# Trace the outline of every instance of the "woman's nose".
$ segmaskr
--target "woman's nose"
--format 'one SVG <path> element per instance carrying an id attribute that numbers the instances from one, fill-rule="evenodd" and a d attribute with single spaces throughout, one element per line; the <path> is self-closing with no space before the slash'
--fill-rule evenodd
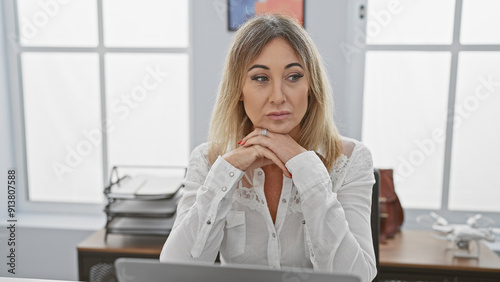
<path id="1" fill-rule="evenodd" d="M 286 97 L 284 92 L 282 88 L 282 84 L 280 82 L 276 82 L 273 86 L 272 92 L 269 97 L 269 101 L 270 103 L 279 104 L 284 103 L 282 102 L 286 101 Z"/>

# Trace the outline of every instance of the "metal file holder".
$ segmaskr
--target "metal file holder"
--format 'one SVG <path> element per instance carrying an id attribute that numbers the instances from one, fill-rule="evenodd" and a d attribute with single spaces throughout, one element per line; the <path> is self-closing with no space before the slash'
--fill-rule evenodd
<path id="1" fill-rule="evenodd" d="M 155 169 L 165 170 L 178 169 L 184 169 L 184 178 L 187 171 L 187 167 L 177 166 L 138 166 L 122 165 L 113 167 L 110 176 L 110 182 L 104 189 L 104 194 L 107 200 L 107 203 L 104 209 L 106 216 L 105 236 L 104 240 L 107 241 L 108 234 L 150 235 L 157 236 L 168 236 L 175 220 L 177 204 L 182 195 L 182 191 L 183 185 L 181 185 L 171 193 L 144 195 L 127 194 L 113 193 L 113 188 L 117 188 L 125 182 L 135 177 L 127 174 L 120 175 L 120 170 L 129 169 L 144 171 Z"/>

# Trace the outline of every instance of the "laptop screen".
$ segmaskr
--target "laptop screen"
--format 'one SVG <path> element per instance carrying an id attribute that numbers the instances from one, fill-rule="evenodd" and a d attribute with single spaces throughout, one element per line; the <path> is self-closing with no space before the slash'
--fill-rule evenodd
<path id="1" fill-rule="evenodd" d="M 278 270 L 274 270 L 264 266 L 250 265 L 228 265 L 222 266 L 218 264 L 210 264 L 161 263 L 157 260 L 151 259 L 143 259 L 121 258 L 115 261 L 116 272 L 119 282 L 132 282 L 163 281 L 175 282 L 196 281 L 214 281 L 223 282 L 228 281 L 247 282 L 254 281 L 265 282 L 269 281 L 298 282 L 361 282 L 360 278 L 352 275 L 336 273 L 318 272 L 311 269 L 306 269 L 290 268 Z"/>

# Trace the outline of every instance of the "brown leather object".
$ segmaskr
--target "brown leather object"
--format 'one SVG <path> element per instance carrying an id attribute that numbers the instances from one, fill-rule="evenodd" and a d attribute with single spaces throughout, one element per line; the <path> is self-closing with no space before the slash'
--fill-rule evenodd
<path id="1" fill-rule="evenodd" d="M 393 176 L 393 169 L 379 169 L 380 177 L 380 196 L 379 200 L 380 204 L 380 242 L 385 243 L 387 238 L 393 238 L 399 231 L 404 219 L 404 213 L 400 202 L 395 190 Z"/>

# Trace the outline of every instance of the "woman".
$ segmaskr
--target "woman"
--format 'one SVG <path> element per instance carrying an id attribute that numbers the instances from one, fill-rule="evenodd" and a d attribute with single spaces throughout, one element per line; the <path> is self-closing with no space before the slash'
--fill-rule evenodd
<path id="1" fill-rule="evenodd" d="M 320 270 L 355 273 L 368 282 L 376 275 L 375 260 L 370 228 L 371 192 L 374 181 L 371 155 L 368 149 L 357 141 L 339 137 L 333 121 L 332 94 L 316 47 L 302 27 L 293 20 L 282 16 L 255 16 L 236 32 L 226 62 L 225 69 L 210 126 L 209 142 L 198 146 L 192 153 L 185 182 L 185 194 L 179 203 L 176 221 L 159 259 L 166 262 L 193 261 L 213 262 L 220 251 L 221 263 L 264 264 L 278 269 L 283 266 L 312 268 Z"/>

